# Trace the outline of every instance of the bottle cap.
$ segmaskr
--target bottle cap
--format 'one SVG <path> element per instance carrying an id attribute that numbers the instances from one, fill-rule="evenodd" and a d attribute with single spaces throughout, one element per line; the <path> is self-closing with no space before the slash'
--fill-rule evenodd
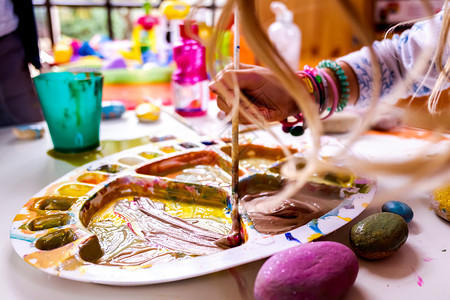
<path id="1" fill-rule="evenodd" d="M 293 21 L 293 13 L 289 10 L 288 9 L 284 3 L 276 1 L 275 1 L 271 3 L 270 7 L 273 12 L 276 16 L 276 21 L 279 22 L 288 23 L 292 23 Z"/>
<path id="2" fill-rule="evenodd" d="M 199 29 L 197 24 L 192 22 L 191 23 L 191 29 L 189 32 L 188 27 L 189 26 L 184 26 L 186 25 L 183 23 L 179 25 L 180 29 L 180 36 L 183 38 L 187 39 L 191 39 L 196 36 L 198 36 Z M 187 25 L 190 23 L 187 23 L 186 24 Z"/>

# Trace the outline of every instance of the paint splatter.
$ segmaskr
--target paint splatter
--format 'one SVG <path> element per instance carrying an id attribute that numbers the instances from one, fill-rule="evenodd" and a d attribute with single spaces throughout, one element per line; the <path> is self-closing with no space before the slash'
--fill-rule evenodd
<path id="1" fill-rule="evenodd" d="M 322 236 L 323 234 L 319 228 L 318 225 L 318 220 L 316 219 L 314 219 L 307 224 L 308 226 L 309 227 L 317 233 L 321 234 Z"/>
<path id="2" fill-rule="evenodd" d="M 417 285 L 421 287 L 423 286 L 424 282 L 422 278 L 416 271 L 413 267 L 410 267 L 410 269 L 414 272 L 417 277 Z"/>
<path id="3" fill-rule="evenodd" d="M 435 259 L 429 257 L 424 259 L 425 262 L 429 262 Z"/>
<path id="4" fill-rule="evenodd" d="M 15 234 L 11 233 L 10 237 L 11 239 L 15 239 L 25 241 L 32 243 L 36 240 L 36 238 L 31 236 L 27 237 L 28 236 L 24 236 L 17 234 Z"/>
<path id="5" fill-rule="evenodd" d="M 339 218 L 347 222 L 349 222 L 353 219 L 347 217 L 343 218 L 345 217 L 337 216 Z"/>
<path id="6" fill-rule="evenodd" d="M 287 232 L 289 233 L 285 233 L 285 238 L 286 236 L 287 240 L 291 241 L 295 241 L 301 244 L 301 243 L 297 238 L 293 237 L 291 233 Z"/>
<path id="7" fill-rule="evenodd" d="M 308 237 L 308 242 L 310 242 L 321 237 L 322 236 L 324 235 L 320 233 L 316 233 L 311 235 Z"/>
<path id="8" fill-rule="evenodd" d="M 418 280 L 417 279 L 417 283 L 419 286 L 423 286 L 423 279 L 419 276 L 417 276 Z"/>

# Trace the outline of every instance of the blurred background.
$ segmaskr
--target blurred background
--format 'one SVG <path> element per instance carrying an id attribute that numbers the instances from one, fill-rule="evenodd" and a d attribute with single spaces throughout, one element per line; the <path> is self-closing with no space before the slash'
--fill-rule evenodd
<path id="1" fill-rule="evenodd" d="M 40 40 L 41 49 L 50 53 L 55 45 L 66 37 L 87 41 L 98 35 L 115 40 L 125 40 L 130 39 L 135 22 L 143 13 L 144 0 L 34 0 L 35 10 Z M 335 0 L 324 0 L 320 1 L 310 0 L 282 0 L 294 14 L 294 21 L 299 27 L 302 33 L 301 64 L 313 63 L 326 57 L 337 57 L 360 48 L 361 44 L 344 14 L 339 8 Z M 421 0 L 352 0 L 359 14 L 368 27 L 372 29 L 375 37 L 381 38 L 386 29 L 392 25 L 401 22 L 427 16 Z M 206 26 L 213 26 L 220 14 L 226 0 L 185 0 L 189 5 L 197 7 L 192 17 Z M 269 25 L 275 21 L 275 16 L 270 9 L 271 0 L 257 0 L 258 12 L 263 28 L 267 29 Z M 444 0 L 434 0 L 429 2 L 435 11 L 439 10 L 443 4 Z M 160 7 L 162 0 L 153 0 L 149 2 L 155 11 Z"/>
<path id="2" fill-rule="evenodd" d="M 179 25 L 187 18 L 195 20 L 198 25 L 200 39 L 209 40 L 214 25 L 219 18 L 226 0 L 37 0 L 33 0 L 37 22 L 41 59 L 55 70 L 77 71 L 103 71 L 105 85 L 103 93 L 103 100 L 120 100 L 125 102 L 127 109 L 132 109 L 150 95 L 163 100 L 163 104 L 170 104 L 172 96 L 169 84 L 176 65 L 173 59 L 173 48 L 179 37 Z M 301 48 L 298 54 L 299 58 L 294 64 L 301 70 L 305 64 L 313 66 L 323 59 L 339 57 L 361 48 L 362 42 L 356 33 L 358 28 L 353 27 L 346 13 L 340 6 L 337 0 L 279 0 L 292 12 L 293 22 L 301 31 Z M 387 30 L 395 24 L 426 17 L 428 12 L 423 3 L 428 4 L 433 13 L 441 10 L 445 0 L 350 0 L 363 26 L 369 31 L 371 40 L 384 38 Z M 257 0 L 256 7 L 261 27 L 267 32 L 270 26 L 277 21 L 271 6 L 272 0 Z M 218 69 L 232 57 L 233 31 L 230 23 L 224 42 L 219 47 L 224 60 L 217 64 Z M 427 114 L 426 97 L 411 104 L 409 99 L 401 99 L 397 105 L 414 107 L 414 115 Z M 241 51 L 240 58 L 242 63 L 259 64 L 258 60 L 248 48 L 244 38 L 241 34 Z M 444 107 L 449 101 L 449 93 L 443 93 L 444 100 L 440 102 Z M 395 34 L 409 28 L 409 24 L 396 28 Z"/>

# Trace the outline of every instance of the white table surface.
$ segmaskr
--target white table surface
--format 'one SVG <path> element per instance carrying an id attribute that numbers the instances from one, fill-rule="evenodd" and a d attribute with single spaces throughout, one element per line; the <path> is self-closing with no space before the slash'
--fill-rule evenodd
<path id="1" fill-rule="evenodd" d="M 107 286 L 73 281 L 49 275 L 28 264 L 14 252 L 9 239 L 10 224 L 23 205 L 42 188 L 76 167 L 51 157 L 46 152 L 53 147 L 47 131 L 43 139 L 28 141 L 15 140 L 11 128 L 0 128 L 0 178 L 1 202 L 0 281 L 0 298 L 7 299 L 252 299 L 254 282 L 256 275 L 264 260 L 258 261 L 228 270 L 208 275 L 181 281 L 155 285 L 132 287 Z M 407 241 L 394 256 L 378 261 L 367 261 L 359 259 L 360 269 L 355 284 L 346 295 L 344 299 L 450 299 L 449 285 L 450 271 L 450 223 L 438 217 L 429 208 L 429 201 L 426 194 L 421 193 L 402 199 L 412 207 L 415 215 L 409 226 L 410 233 Z M 123 119 L 101 122 L 101 140 L 118 140 L 147 135 L 158 135 L 174 133 L 185 138 L 194 133 L 168 115 L 162 114 L 161 120 L 154 124 L 143 124 L 138 122 L 132 113 L 127 113 Z M 348 245 L 348 236 L 351 226 L 368 215 L 379 212 L 385 200 L 378 196 L 359 217 L 324 239 L 336 241 Z M 208 116 L 189 120 L 196 126 L 214 136 L 221 133 L 224 125 L 216 121 L 214 108 Z M 378 178 L 379 182 L 378 190 L 381 195 L 397 184 L 395 180 L 384 178 Z"/>

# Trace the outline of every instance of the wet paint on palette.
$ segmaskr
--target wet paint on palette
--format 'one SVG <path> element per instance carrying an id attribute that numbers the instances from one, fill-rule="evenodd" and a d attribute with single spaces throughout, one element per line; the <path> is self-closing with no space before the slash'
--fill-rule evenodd
<path id="1" fill-rule="evenodd" d="M 318 225 L 318 221 L 319 220 L 315 219 L 311 221 L 307 224 L 309 228 L 310 228 L 316 232 L 317 233 L 323 235 L 322 231 L 320 230 L 318 226 L 319 224 Z"/>
<path id="2" fill-rule="evenodd" d="M 44 189 L 24 206 L 13 222 L 10 235 L 14 248 L 26 261 L 48 273 L 77 280 L 71 273 L 76 270 L 87 280 L 97 282 L 92 277 L 91 268 L 110 266 L 113 270 L 132 270 L 144 269 L 151 273 L 151 266 L 168 262 L 181 263 L 189 259 L 195 263 L 196 256 L 204 256 L 208 263 L 202 267 L 212 271 L 229 268 L 236 260 L 252 254 L 240 247 L 228 249 L 237 242 L 227 233 L 231 232 L 229 166 L 231 159 L 219 151 L 195 141 L 184 142 L 174 139 L 148 144 L 148 138 L 135 140 L 129 143 L 118 143 L 102 150 L 59 158 L 75 164 L 97 160 L 75 170 Z M 281 240 L 293 241 L 292 245 L 311 241 L 320 235 L 311 235 L 310 225 L 280 228 L 283 234 L 267 234 L 259 230 L 257 222 L 244 208 L 241 212 L 241 241 L 250 244 L 263 243 L 286 246 Z M 280 151 L 270 147 L 248 146 L 250 159 L 271 159 Z M 254 174 L 252 170 L 242 169 L 240 173 L 243 187 L 248 183 L 243 179 L 249 176 L 255 178 L 258 186 L 250 192 L 261 193 L 268 177 L 263 173 Z M 362 209 L 360 203 L 353 203 L 350 193 L 344 200 L 336 199 L 338 207 L 328 213 L 339 216 L 339 207 L 345 204 L 349 211 Z M 217 267 L 215 256 L 237 251 Z M 334 198 L 336 187 L 319 192 Z M 138 147 L 110 155 L 117 150 L 137 145 Z M 178 272 L 174 272 L 167 281 L 176 280 Z M 335 229 L 343 225 L 339 223 L 325 228 Z M 268 188 L 274 192 L 280 189 L 279 185 Z M 128 282 L 131 273 L 119 282 Z M 182 147 L 191 144 L 199 146 L 195 148 Z M 141 153 L 158 153 L 146 157 Z M 107 284 L 118 284 L 113 280 L 108 280 Z M 323 223 L 329 223 L 331 219 L 322 219 Z M 267 164 L 259 166 L 263 172 Z M 157 278 L 146 282 L 157 282 Z M 190 271 L 190 277 L 197 273 Z M 218 145 L 217 150 L 224 146 Z"/>
<path id="3" fill-rule="evenodd" d="M 48 155 L 56 159 L 62 160 L 72 165 L 77 166 L 81 166 L 88 163 L 105 157 L 112 154 L 120 152 L 124 150 L 147 144 L 150 142 L 149 137 L 142 137 L 134 139 L 128 140 L 106 141 L 101 141 L 99 148 L 90 151 L 79 153 L 60 153 L 52 149 L 47 152 Z"/>

